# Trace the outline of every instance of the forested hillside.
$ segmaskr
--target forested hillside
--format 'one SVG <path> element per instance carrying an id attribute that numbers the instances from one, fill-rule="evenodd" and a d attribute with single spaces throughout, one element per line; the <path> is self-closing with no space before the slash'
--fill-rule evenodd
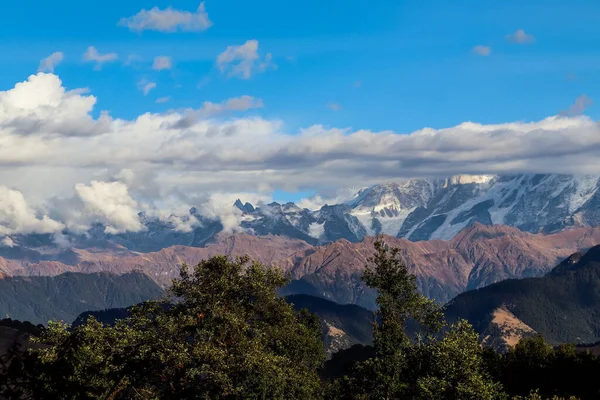
<path id="1" fill-rule="evenodd" d="M 511 279 L 482 288 L 464 293 L 458 296 L 447 305 L 446 314 L 452 320 L 463 318 L 471 322 L 477 331 L 483 335 L 490 331 L 494 312 L 500 309 L 508 309 L 516 318 L 553 343 L 593 343 L 600 340 L 600 246 L 595 246 L 585 254 L 575 253 L 543 277 L 517 280 Z"/>

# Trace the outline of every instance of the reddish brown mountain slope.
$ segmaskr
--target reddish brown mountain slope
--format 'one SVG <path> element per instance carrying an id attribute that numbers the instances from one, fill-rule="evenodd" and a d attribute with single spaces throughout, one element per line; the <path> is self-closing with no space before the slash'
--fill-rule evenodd
<path id="1" fill-rule="evenodd" d="M 47 261 L 36 263 L 0 259 L 0 274 L 13 275 L 53 275 L 68 271 L 94 272 L 103 271 L 123 273 L 135 270 L 141 270 L 163 286 L 178 274 L 179 266 L 184 262 L 194 264 L 213 255 L 222 254 L 233 256 L 247 254 L 252 258 L 267 264 L 281 266 L 295 280 L 288 291 L 320 295 L 341 303 L 356 303 L 365 306 L 373 306 L 374 295 L 361 284 L 360 277 L 367 259 L 372 253 L 374 238 L 366 238 L 363 242 L 353 243 L 343 240 L 324 246 L 315 247 L 298 240 L 274 236 L 260 237 L 239 234 L 221 238 L 216 243 L 203 248 L 176 246 L 152 253 L 136 253 L 121 249 L 101 251 L 74 249 L 67 262 Z M 507 226 L 486 226 L 477 224 L 464 230 L 450 241 L 433 241 L 413 242 L 393 237 L 384 238 L 390 246 L 399 247 L 408 266 L 417 277 L 420 289 L 427 295 L 444 302 L 467 289 L 481 287 L 500 280 L 542 275 L 572 253 L 600 243 L 600 228 L 581 228 L 550 235 L 529 234 Z"/>

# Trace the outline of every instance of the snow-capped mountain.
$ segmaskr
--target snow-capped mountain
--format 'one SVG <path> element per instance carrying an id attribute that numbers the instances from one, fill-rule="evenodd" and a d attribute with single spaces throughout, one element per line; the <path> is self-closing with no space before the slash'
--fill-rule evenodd
<path id="1" fill-rule="evenodd" d="M 351 214 L 352 208 L 344 204 L 330 206 L 326 205 L 315 211 L 300 208 L 293 203 L 280 204 L 275 202 L 256 208 L 248 203 L 242 205 L 241 201 L 236 201 L 235 206 L 241 210 L 243 214 L 241 225 L 247 232 L 261 236 L 271 234 L 285 236 L 304 240 L 309 243 L 314 244 L 331 242 L 343 238 L 353 242 L 360 241 L 367 235 L 367 231 L 358 219 Z"/>
<path id="2" fill-rule="evenodd" d="M 508 225 L 530 232 L 557 232 L 573 226 L 600 226 L 600 176 L 544 175 L 522 174 L 514 175 L 455 176 L 445 179 L 415 179 L 375 185 L 361 190 L 351 199 L 341 204 L 326 205 L 316 210 L 301 208 L 292 203 L 249 204 L 239 200 L 231 205 L 237 231 L 243 231 L 257 236 L 276 235 L 299 239 L 314 245 L 345 239 L 351 242 L 361 241 L 365 236 L 383 233 L 414 241 L 434 239 L 451 239 L 461 230 L 478 222 L 485 225 Z M 104 226 L 97 224 L 85 234 L 64 232 L 61 238 L 65 245 L 81 248 L 110 246 L 116 244 L 135 251 L 148 252 L 175 245 L 202 247 L 215 240 L 226 224 L 217 217 L 205 217 L 198 209 L 192 207 L 187 215 L 164 219 L 140 213 L 139 218 L 146 228 L 141 231 L 112 234 L 107 233 Z M 56 247 L 56 236 L 37 234 L 11 237 L 16 247 Z M 2 252 L 18 252 L 17 248 L 3 248 Z"/>
<path id="3" fill-rule="evenodd" d="M 258 209 L 253 212 L 261 216 L 247 223 L 259 235 L 268 233 L 285 234 L 282 229 L 275 228 L 273 217 L 279 215 L 277 221 L 299 231 L 285 235 L 298 238 L 311 237 L 307 241 L 327 242 L 342 238 L 352 241 L 361 240 L 364 236 L 382 233 L 412 240 L 451 239 L 461 230 L 476 223 L 513 226 L 528 232 L 556 232 L 571 226 L 600 226 L 600 177 L 545 174 L 521 174 L 517 175 L 483 175 L 475 176 L 463 175 L 442 179 L 416 179 L 376 185 L 360 190 L 352 199 L 341 205 L 325 206 L 318 211 L 302 210 L 290 203 L 283 206 L 273 203 L 269 205 L 269 212 Z"/>
<path id="4" fill-rule="evenodd" d="M 375 235 L 381 233 L 395 235 L 399 232 L 405 218 L 418 207 L 425 206 L 434 193 L 436 185 L 435 181 L 417 180 L 406 180 L 400 182 L 377 185 L 364 189 L 357 193 L 354 198 L 346 203 L 352 207 L 351 214 L 361 222 L 369 235 Z"/>
<path id="5" fill-rule="evenodd" d="M 529 232 L 555 232 L 571 226 L 598 226 L 600 222 L 600 176 L 585 176 L 528 174 L 526 175 L 499 175 L 477 180 L 465 182 L 450 181 L 440 187 L 424 206 L 417 208 L 405 219 L 397 236 L 407 238 L 411 240 L 450 239 L 462 229 L 477 222 L 487 225 L 510 225 Z"/>

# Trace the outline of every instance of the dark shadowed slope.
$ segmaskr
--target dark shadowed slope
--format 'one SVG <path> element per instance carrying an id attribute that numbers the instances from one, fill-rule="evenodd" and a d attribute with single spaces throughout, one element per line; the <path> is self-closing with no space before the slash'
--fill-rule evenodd
<path id="1" fill-rule="evenodd" d="M 450 319 L 465 318 L 471 322 L 477 331 L 485 337 L 489 335 L 502 335 L 507 336 L 530 333 L 527 327 L 541 334 L 552 343 L 572 342 L 577 343 L 592 343 L 600 340 L 600 246 L 596 246 L 583 255 L 579 253 L 572 255 L 543 277 L 518 280 L 507 280 L 481 289 L 463 293 L 450 302 L 447 307 L 447 315 Z M 504 329 L 500 329 L 503 322 L 509 323 Z M 487 340 L 496 340 L 491 337 Z"/>
<path id="2" fill-rule="evenodd" d="M 62 320 L 69 322 L 82 312 L 88 310 L 97 310 L 118 307 L 126 307 L 150 299 L 159 297 L 162 293 L 162 289 L 152 280 L 147 276 L 141 273 L 130 273 L 122 275 L 103 273 L 84 274 L 80 273 L 67 273 L 52 277 L 11 277 L 0 280 L 0 317 L 9 318 L 45 324 L 52 319 Z"/>

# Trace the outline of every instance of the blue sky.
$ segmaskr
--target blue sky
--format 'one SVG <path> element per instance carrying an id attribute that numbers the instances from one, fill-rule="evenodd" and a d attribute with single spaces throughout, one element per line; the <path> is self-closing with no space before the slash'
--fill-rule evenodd
<path id="1" fill-rule="evenodd" d="M 163 113 L 169 110 L 198 109 L 207 101 L 215 103 L 246 95 L 261 100 L 264 106 L 231 115 L 258 117 L 267 121 L 282 120 L 284 133 L 293 134 L 313 125 L 377 132 L 388 130 L 405 135 L 425 127 L 440 129 L 470 121 L 486 124 L 539 121 L 569 108 L 583 94 L 591 101 L 584 114 L 597 120 L 600 109 L 593 101 L 598 99 L 600 73 L 600 5 L 597 1 L 565 0 L 446 1 L 330 0 L 279 1 L 205 0 L 205 9 L 213 25 L 204 30 L 171 33 L 149 30 L 137 32 L 119 24 L 120 20 L 155 7 L 194 12 L 201 2 L 188 0 L 19 1 L 6 1 L 0 32 L 0 90 L 7 90 L 37 71 L 41 60 L 55 52 L 62 52 L 65 58 L 54 70 L 67 89 L 87 88 L 98 100 L 92 113 L 96 119 L 104 109 L 114 118 L 132 120 L 145 113 Z M 218 70 L 217 59 L 228 46 L 239 46 L 250 40 L 258 41 L 259 62 L 271 53 L 274 66 L 253 72 L 248 79 L 234 78 Z M 304 182 L 297 185 L 297 191 L 275 184 L 272 192 L 276 201 L 296 200 L 318 191 Z M 119 59 L 104 63 L 99 70 L 81 58 L 90 45 L 102 54 L 117 53 Z M 172 68 L 155 72 L 151 67 L 156 56 L 166 56 L 172 59 Z M 529 40 L 514 44 L 506 36 L 523 29 Z M 488 56 L 473 52 L 474 46 L 488 46 Z M 140 87 L 150 82 L 157 85 L 145 95 Z M 132 54 L 139 58 L 132 66 L 125 63 Z M 156 99 L 168 97 L 169 101 L 156 104 Z M 477 172 L 481 162 L 471 169 Z"/>
<path id="2" fill-rule="evenodd" d="M 119 20 L 155 6 L 194 11 L 200 2 L 187 0 L 69 1 L 51 1 L 24 0 L 4 4 L 5 17 L 0 29 L 0 45 L 3 61 L 0 67 L 0 86 L 6 90 L 36 71 L 40 59 L 58 50 L 65 53 L 65 61 L 55 69 L 67 87 L 88 87 L 99 100 L 96 110 L 107 109 L 116 117 L 131 118 L 144 112 L 183 107 L 196 107 L 204 101 L 219 101 L 245 93 L 263 99 L 265 106 L 257 115 L 282 119 L 290 131 L 316 123 L 332 126 L 408 132 L 425 127 L 443 128 L 467 121 L 487 123 L 541 119 L 569 106 L 578 95 L 586 94 L 594 100 L 598 87 L 600 60 L 600 4 L 594 1 L 407 1 L 309 0 L 298 2 L 259 0 L 251 2 L 235 0 L 206 0 L 205 7 L 214 25 L 203 32 L 166 33 L 147 31 L 138 34 L 116 24 Z M 215 58 L 229 45 L 242 43 L 249 39 L 258 39 L 262 51 L 271 52 L 278 69 L 254 76 L 250 80 L 228 79 L 215 72 Z M 154 56 L 165 55 L 172 57 L 175 69 L 158 73 L 132 69 L 117 61 L 97 71 L 80 60 L 85 48 L 93 45 L 102 53 L 117 52 L 122 62 L 129 54 L 138 54 L 149 64 Z M 504 37 L 520 28 L 535 37 L 535 44 L 511 44 Z M 156 82 L 158 87 L 144 98 L 136 84 L 144 75 Z M 470 52 L 474 45 L 491 46 L 491 54 L 485 58 Z M 169 104 L 154 104 L 155 98 L 172 96 Z M 330 103 L 339 104 L 343 109 L 334 112 L 325 106 Z M 596 107 L 592 106 L 587 114 L 597 116 Z M 198 82 L 208 79 L 208 83 L 197 89 Z"/>

